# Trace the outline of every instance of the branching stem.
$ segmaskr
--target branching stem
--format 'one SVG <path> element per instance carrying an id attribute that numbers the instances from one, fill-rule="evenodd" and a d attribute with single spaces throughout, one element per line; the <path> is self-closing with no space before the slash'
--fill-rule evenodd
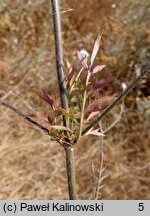
<path id="1" fill-rule="evenodd" d="M 67 94 L 66 93 L 66 88 L 64 72 L 63 60 L 63 56 L 62 37 L 61 25 L 60 6 L 60 1 L 58 0 L 51 0 L 52 10 L 53 18 L 54 36 L 55 40 L 55 44 L 56 60 L 57 72 L 59 87 L 61 103 L 63 109 L 68 110 L 69 110 Z M 69 197 L 71 200 L 75 200 L 76 198 L 76 190 L 75 185 L 76 187 L 75 173 L 74 156 L 73 149 L 69 150 L 66 146 L 65 150 L 66 154 L 66 168 L 67 172 L 68 184 Z M 63 118 L 64 126 L 69 126 L 69 119 L 68 119 L 64 116 Z"/>
<path id="2" fill-rule="evenodd" d="M 7 103 L 1 99 L 0 98 L 0 103 L 6 107 L 10 109 L 16 113 L 21 116 L 28 121 L 33 124 L 37 127 L 44 131 L 44 132 L 49 133 L 49 130 L 37 122 L 32 119 L 27 115 L 23 113 L 22 112 L 11 105 Z"/>
<path id="3" fill-rule="evenodd" d="M 139 83 L 144 77 L 145 76 L 150 72 L 150 67 L 146 67 L 148 68 L 145 68 L 139 77 L 135 79 L 123 93 L 110 105 L 105 109 L 99 117 L 83 130 L 82 135 L 86 134 L 89 130 L 101 121 L 103 117 L 111 111 L 121 100 L 125 98 L 125 96 L 131 92 L 134 87 L 135 89 L 135 86 L 139 84 Z"/>

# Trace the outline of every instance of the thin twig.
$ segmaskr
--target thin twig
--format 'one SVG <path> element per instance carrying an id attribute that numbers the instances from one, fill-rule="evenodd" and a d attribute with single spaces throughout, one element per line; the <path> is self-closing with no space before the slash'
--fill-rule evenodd
<path id="1" fill-rule="evenodd" d="M 44 131 L 44 132 L 49 133 L 49 130 L 37 122 L 31 119 L 30 117 L 23 113 L 19 110 L 14 107 L 6 102 L 5 102 L 1 99 L 0 98 L 0 103 L 6 107 L 10 109 L 16 113 L 21 116 L 28 121 L 33 124 L 37 127 Z"/>
<path id="2" fill-rule="evenodd" d="M 95 191 L 95 200 L 97 200 L 100 193 L 101 188 L 105 185 L 102 185 L 102 183 L 106 176 L 104 174 L 105 167 L 104 166 L 104 138 L 102 135 L 100 138 L 100 149 L 99 162 L 100 160 L 99 169 L 99 173 L 98 180 Z"/>
<path id="3" fill-rule="evenodd" d="M 81 109 L 80 124 L 79 133 L 75 146 L 78 144 L 82 135 L 83 126 L 84 116 L 84 112 L 86 103 L 87 93 L 87 86 L 89 81 L 90 75 L 89 77 L 89 72 L 87 72 L 86 83 L 83 96 L 82 108 Z"/>
<path id="4" fill-rule="evenodd" d="M 103 130 L 102 125 L 102 121 L 99 122 L 99 125 L 101 129 L 100 129 L 103 134 L 104 132 L 104 134 L 108 132 L 110 130 L 120 121 L 124 111 L 124 98 L 122 101 L 120 113 L 118 114 L 117 115 L 117 116 L 114 120 L 107 128 Z"/>
<path id="5" fill-rule="evenodd" d="M 114 108 L 123 98 L 125 98 L 126 95 L 129 94 L 136 85 L 139 84 L 139 83 L 144 77 L 145 76 L 150 72 L 150 67 L 146 67 L 148 68 L 145 68 L 139 77 L 133 81 L 130 85 L 116 100 L 104 110 L 100 116 L 88 126 L 83 130 L 82 135 L 86 134 L 88 131 L 98 123 L 99 123 L 100 120 Z"/>

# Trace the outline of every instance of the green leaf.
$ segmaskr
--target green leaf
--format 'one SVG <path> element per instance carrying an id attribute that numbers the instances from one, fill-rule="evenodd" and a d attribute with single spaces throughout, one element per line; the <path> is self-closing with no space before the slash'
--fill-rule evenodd
<path id="1" fill-rule="evenodd" d="M 59 110 L 61 113 L 63 115 L 75 121 L 76 121 L 76 119 L 73 113 L 71 113 L 62 108 L 59 108 Z"/>

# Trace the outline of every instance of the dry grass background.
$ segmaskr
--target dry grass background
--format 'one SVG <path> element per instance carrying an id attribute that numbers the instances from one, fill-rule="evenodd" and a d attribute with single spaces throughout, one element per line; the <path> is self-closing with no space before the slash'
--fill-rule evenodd
<path id="1" fill-rule="evenodd" d="M 46 0 L 23 0 L 19 1 L 1 0 L 0 3 L 0 96 L 13 105 L 26 113 L 30 113 L 36 109 L 44 110 L 44 103 L 40 100 L 36 94 L 39 90 L 44 89 L 50 93 L 58 95 L 54 56 L 54 47 L 52 27 L 52 20 L 50 12 L 50 1 Z M 61 4 L 63 27 L 64 49 L 65 47 L 64 55 L 77 65 L 74 48 L 84 47 L 89 51 L 91 51 L 93 43 L 98 32 L 103 30 L 104 34 L 101 49 L 98 60 L 107 65 L 105 73 L 115 79 L 109 88 L 112 94 L 118 94 L 121 90 L 121 82 L 130 83 L 136 76 L 136 67 L 143 65 L 148 65 L 150 57 L 150 40 L 149 17 L 150 5 L 148 0 L 142 1 L 137 1 L 129 0 L 125 2 L 97 0 L 89 1 L 76 1 L 75 10 L 67 12 L 68 8 L 73 8 L 75 1 L 63 0 Z M 65 163 L 65 156 L 63 150 L 58 144 L 51 142 L 48 136 L 46 136 L 27 122 L 21 119 L 9 110 L 1 106 L 0 107 L 0 199 L 68 199 L 66 182 Z M 104 142 L 104 163 L 106 167 L 105 172 L 106 178 L 103 182 L 104 186 L 98 199 L 150 199 L 150 106 L 149 93 L 150 81 L 148 77 L 126 99 L 125 104 L 125 111 L 120 122 L 110 131 L 106 135 Z M 92 183 L 91 160 L 97 168 L 99 161 L 99 149 L 100 141 L 94 138 L 88 138 L 83 140 L 79 147 L 75 151 L 77 182 L 77 189 L 80 199 L 92 199 Z M 116 108 L 113 113 L 118 111 Z"/>

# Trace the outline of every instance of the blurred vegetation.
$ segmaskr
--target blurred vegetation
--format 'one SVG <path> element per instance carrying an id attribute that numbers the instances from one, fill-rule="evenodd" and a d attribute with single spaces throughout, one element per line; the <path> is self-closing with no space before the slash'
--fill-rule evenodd
<path id="1" fill-rule="evenodd" d="M 108 89 L 112 95 L 118 94 L 122 91 L 121 86 L 122 82 L 128 84 L 140 73 L 143 66 L 149 65 L 150 55 L 150 29 L 149 22 L 150 0 L 139 1 L 129 0 L 125 1 L 99 0 L 88 1 L 62 0 L 61 2 L 64 54 L 73 64 L 77 64 L 77 58 L 75 54 L 75 48 L 84 48 L 91 52 L 96 36 L 99 32 L 103 32 L 101 47 L 97 60 L 108 67 L 103 71 L 108 75 L 114 79 Z M 52 26 L 52 19 L 50 5 L 50 1 L 46 0 L 0 0 L 0 97 L 25 112 L 30 113 L 38 108 L 44 109 L 44 105 L 39 99 L 37 95 L 38 91 L 44 89 L 50 94 L 55 93 L 58 97 L 58 92 L 54 58 L 54 44 Z M 0 185 L 0 199 L 68 199 L 67 191 L 65 168 L 65 160 L 63 150 L 46 136 L 10 111 L 1 106 L 0 125 L 0 161 L 1 165 L 0 170 L 1 174 Z M 148 77 L 125 99 L 125 110 L 121 120 L 113 129 L 106 134 L 104 141 L 104 163 L 106 167 L 105 172 L 106 177 L 103 183 L 104 184 L 99 199 L 150 199 L 149 186 L 150 188 L 150 122 L 150 78 Z M 80 199 L 92 199 L 92 180 L 91 161 L 93 161 L 96 170 L 99 163 L 99 145 L 100 141 L 94 138 L 84 140 L 76 151 L 77 188 Z M 110 117 L 114 116 L 118 111 L 118 106 L 113 111 Z M 103 123 L 105 127 L 105 121 Z"/>

